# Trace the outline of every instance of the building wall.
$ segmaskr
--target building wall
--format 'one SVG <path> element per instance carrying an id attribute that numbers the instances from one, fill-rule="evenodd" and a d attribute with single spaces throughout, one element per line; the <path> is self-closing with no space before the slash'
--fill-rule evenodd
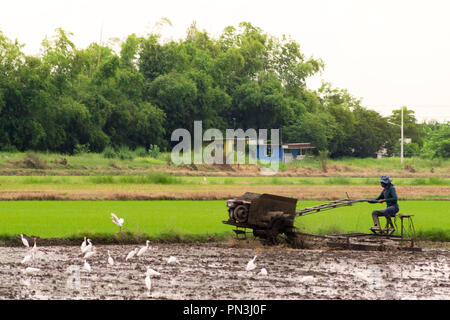
<path id="1" fill-rule="evenodd" d="M 273 161 L 274 159 L 270 156 L 267 155 L 268 146 L 266 145 L 257 145 L 257 159 L 263 161 Z M 283 150 L 281 146 L 278 146 L 278 156 L 276 160 L 278 161 L 282 161 L 283 159 Z"/>

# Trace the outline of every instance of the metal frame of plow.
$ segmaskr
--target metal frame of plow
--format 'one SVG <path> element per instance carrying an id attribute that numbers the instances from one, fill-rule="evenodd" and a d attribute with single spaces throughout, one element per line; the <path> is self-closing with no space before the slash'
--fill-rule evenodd
<path id="1" fill-rule="evenodd" d="M 322 235 L 313 234 L 300 232 L 296 232 L 297 236 L 302 237 L 306 237 L 319 238 L 325 240 L 324 243 L 327 247 L 353 250 L 376 251 L 394 250 L 421 251 L 423 250 L 421 248 L 414 246 L 414 238 L 403 238 L 400 236 L 395 235 L 379 234 L 353 233 L 344 234 Z M 406 246 L 402 245 L 405 243 L 409 244 Z M 398 243 L 401 245 L 394 245 Z"/>

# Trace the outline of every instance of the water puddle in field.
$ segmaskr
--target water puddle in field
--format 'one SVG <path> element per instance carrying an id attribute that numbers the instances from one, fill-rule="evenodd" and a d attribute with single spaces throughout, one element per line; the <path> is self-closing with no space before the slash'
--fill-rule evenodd
<path id="1" fill-rule="evenodd" d="M 450 299 L 450 251 L 443 249 L 425 249 L 421 252 L 389 251 L 295 250 L 283 247 L 242 248 L 224 244 L 191 245 L 187 244 L 158 244 L 156 248 L 149 250 L 142 256 L 125 261 L 126 256 L 136 245 L 123 245 L 97 246 L 97 253 L 87 260 L 91 267 L 91 271 L 83 270 L 84 259 L 78 246 L 41 246 L 39 258 L 24 264 L 20 263 L 29 250 L 23 247 L 0 247 L 0 299 L 191 299 L 229 299 L 233 300 L 266 299 Z M 150 293 L 146 288 L 145 280 L 147 265 L 162 274 L 151 278 L 152 285 Z M 255 270 L 246 271 L 247 262 L 257 254 Z M 112 266 L 107 263 L 108 249 L 116 262 Z M 177 257 L 180 263 L 168 264 L 167 259 L 171 256 Z M 261 267 L 267 269 L 267 275 L 260 274 Z"/>

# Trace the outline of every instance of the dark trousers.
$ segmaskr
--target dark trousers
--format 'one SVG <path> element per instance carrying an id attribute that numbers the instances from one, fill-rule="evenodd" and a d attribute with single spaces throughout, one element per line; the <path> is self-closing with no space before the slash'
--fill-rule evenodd
<path id="1" fill-rule="evenodd" d="M 383 210 L 376 210 L 372 212 L 372 216 L 373 220 L 375 226 L 380 226 L 379 220 L 378 216 L 393 217 L 399 211 L 399 207 L 395 206 L 390 206 Z"/>

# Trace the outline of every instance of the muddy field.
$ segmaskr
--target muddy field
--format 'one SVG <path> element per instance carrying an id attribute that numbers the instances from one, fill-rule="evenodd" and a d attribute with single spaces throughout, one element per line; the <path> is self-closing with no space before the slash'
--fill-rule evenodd
<path id="1" fill-rule="evenodd" d="M 24 247 L 0 247 L 0 299 L 155 299 L 198 300 L 285 299 L 450 299 L 450 251 L 446 249 L 425 249 L 421 252 L 385 251 L 307 250 L 292 249 L 280 246 L 270 247 L 254 245 L 248 246 L 231 243 L 215 244 L 155 244 L 142 256 L 125 261 L 128 252 L 137 246 L 95 246 L 98 252 L 88 260 L 92 271 L 83 270 L 84 261 L 78 247 L 61 246 L 41 247 L 35 261 L 20 263 L 29 250 Z M 159 276 L 151 277 L 152 285 L 150 293 L 146 288 L 145 275 L 148 266 L 159 272 Z M 246 272 L 247 262 L 256 255 L 256 269 Z M 107 264 L 108 250 L 116 262 L 112 265 Z M 177 257 L 179 263 L 168 264 L 169 256 Z M 39 268 L 33 273 L 26 272 L 27 267 Z M 268 275 L 260 275 L 261 268 L 266 268 Z"/>

